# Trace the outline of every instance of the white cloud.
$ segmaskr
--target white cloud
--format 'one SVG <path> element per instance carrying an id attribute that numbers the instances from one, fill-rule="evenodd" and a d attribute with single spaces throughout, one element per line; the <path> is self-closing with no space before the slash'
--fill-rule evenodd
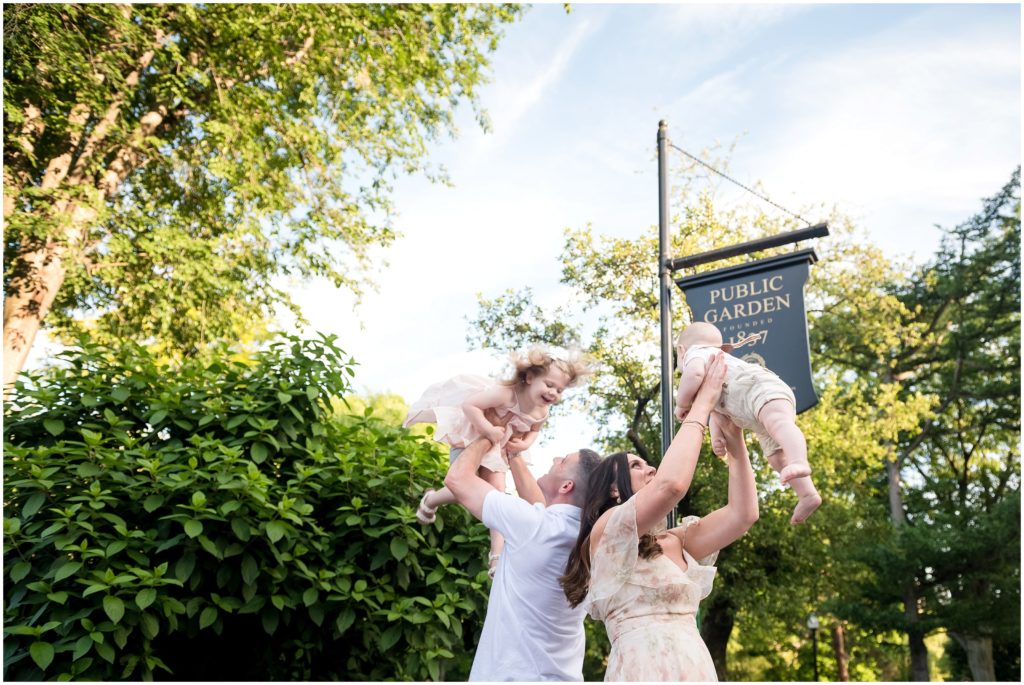
<path id="1" fill-rule="evenodd" d="M 731 4 L 714 2 L 716 3 L 689 3 L 667 6 L 667 27 L 691 38 L 695 41 L 706 41 L 710 43 L 720 43 L 724 41 L 735 43 L 743 40 L 746 35 L 762 31 L 809 8 L 794 4 Z"/>
<path id="2" fill-rule="evenodd" d="M 771 141 L 751 140 L 757 151 L 750 167 L 778 190 L 791 190 L 793 194 L 781 204 L 829 201 L 862 213 L 884 246 L 898 252 L 933 251 L 938 235 L 931 225 L 956 223 L 981 206 L 977 198 L 994 193 L 1020 161 L 1019 38 L 980 33 L 968 26 L 955 35 L 930 33 L 916 37 L 914 27 L 894 27 L 872 40 L 798 65 L 783 76 L 765 84 L 761 93 L 777 90 L 777 115 L 786 123 L 770 131 Z M 1016 106 L 1007 102 L 1006 93 L 1016 87 Z"/>
<path id="3" fill-rule="evenodd" d="M 479 160 L 483 154 L 503 144 L 513 136 L 521 120 L 548 94 L 563 75 L 579 50 L 602 22 L 589 19 L 568 22 L 570 29 L 567 35 L 551 47 L 540 41 L 532 41 L 529 46 L 538 51 L 534 53 L 519 51 L 517 64 L 509 64 L 508 59 L 501 62 L 508 65 L 508 71 L 496 69 L 495 82 L 487 93 L 488 109 L 493 127 L 493 133 L 489 135 L 476 134 L 473 161 Z"/>

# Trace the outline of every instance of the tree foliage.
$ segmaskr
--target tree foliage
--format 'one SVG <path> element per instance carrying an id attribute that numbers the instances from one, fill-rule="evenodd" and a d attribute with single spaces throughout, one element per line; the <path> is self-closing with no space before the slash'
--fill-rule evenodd
<path id="1" fill-rule="evenodd" d="M 422 680 L 466 677 L 486 601 L 486 531 L 457 506 L 429 529 L 416 524 L 413 510 L 419 492 L 442 479 L 447 459 L 428 441 L 375 419 L 371 408 L 358 415 L 335 415 L 329 401 L 350 391 L 351 362 L 329 337 L 316 340 L 280 338 L 248 361 L 187 361 L 171 367 L 135 344 L 113 349 L 89 344 L 61 355 L 60 363 L 30 385 L 20 382 L 4 422 L 4 677 L 13 680 L 67 679 L 106 680 L 170 677 L 176 680 Z"/>
<path id="2" fill-rule="evenodd" d="M 265 4 L 9 4 L 4 6 L 4 79 L 5 355 L 18 370 L 42 318 L 65 340 L 84 328 L 96 335 L 139 340 L 157 339 L 179 354 L 240 331 L 291 301 L 281 285 L 289 278 L 319 276 L 359 293 L 367 282 L 373 246 L 390 244 L 390 180 L 395 174 L 421 172 L 442 180 L 444 171 L 423 166 L 428 142 L 456 131 L 453 114 L 458 104 L 468 101 L 486 126 L 476 96 L 503 25 L 520 15 L 517 5 Z"/>
<path id="3" fill-rule="evenodd" d="M 1019 168 L 999 193 L 985 201 L 980 212 L 947 232 L 935 257 L 920 267 L 909 281 L 891 288 L 903 308 L 891 328 L 911 334 L 878 342 L 878 353 L 868 354 L 850 345 L 836 361 L 851 369 L 889 379 L 900 394 L 926 393 L 935 398 L 935 412 L 910 430 L 903 431 L 893 445 L 904 477 L 900 483 L 906 526 L 885 536 L 884 553 L 866 546 L 867 538 L 848 550 L 871 570 L 845 599 L 842 612 L 859 614 L 862 623 L 906 628 L 893 609 L 891 588 L 908 582 L 920 598 L 922 631 L 946 629 L 966 651 L 974 680 L 995 680 L 993 644 L 1020 643 L 1020 576 L 1020 203 Z"/>

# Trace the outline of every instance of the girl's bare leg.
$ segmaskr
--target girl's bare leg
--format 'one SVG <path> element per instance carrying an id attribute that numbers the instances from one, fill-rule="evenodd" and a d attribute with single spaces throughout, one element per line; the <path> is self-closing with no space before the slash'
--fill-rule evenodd
<path id="1" fill-rule="evenodd" d="M 438 490 L 434 491 L 428 490 L 426 495 L 424 496 L 423 501 L 430 509 L 435 509 L 442 505 L 456 503 L 457 501 L 454 495 L 446 486 Z"/>
<path id="2" fill-rule="evenodd" d="M 436 519 L 436 509 L 443 504 L 448 504 L 456 502 L 455 497 L 447 487 L 443 487 L 442 489 L 437 491 L 429 489 L 423 495 L 417 507 L 416 516 L 417 521 L 422 525 L 431 525 Z"/>
<path id="3" fill-rule="evenodd" d="M 490 539 L 490 549 L 488 557 L 488 576 L 493 579 L 497 567 L 498 559 L 503 549 L 504 543 L 504 538 L 497 530 L 489 529 Z M 485 467 L 481 467 L 478 474 L 500 492 L 505 493 L 506 477 L 504 472 L 495 472 Z"/>

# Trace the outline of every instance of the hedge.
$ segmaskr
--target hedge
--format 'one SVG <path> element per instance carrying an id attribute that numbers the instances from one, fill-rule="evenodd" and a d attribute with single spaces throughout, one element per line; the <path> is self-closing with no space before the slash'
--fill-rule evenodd
<path id="1" fill-rule="evenodd" d="M 83 343 L 45 372 L 19 382 L 4 413 L 4 678 L 15 680 L 100 680 L 165 678 L 179 680 L 410 680 L 466 678 L 486 604 L 486 531 L 459 507 L 449 507 L 431 528 L 417 525 L 413 511 L 420 492 L 443 477 L 446 461 L 434 444 L 371 416 L 339 417 L 330 411 L 330 399 L 350 392 L 354 364 L 327 335 L 311 341 L 284 335 L 251 357 L 232 357 L 226 347 L 171 367 L 135 344 L 113 349 Z"/>

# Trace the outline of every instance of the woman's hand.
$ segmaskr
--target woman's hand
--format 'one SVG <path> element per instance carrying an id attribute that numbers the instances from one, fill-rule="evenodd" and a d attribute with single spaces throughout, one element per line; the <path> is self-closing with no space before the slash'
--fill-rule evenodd
<path id="1" fill-rule="evenodd" d="M 529 443 L 524 439 L 525 433 L 520 433 L 514 435 L 506 444 L 506 450 L 513 454 L 522 452 L 529 447 Z"/>
<path id="2" fill-rule="evenodd" d="M 722 353 L 716 353 L 711 359 L 705 372 L 704 380 L 698 391 L 691 408 L 689 414 L 706 424 L 711 411 L 717 404 L 720 397 L 726 374 L 726 362 Z"/>

